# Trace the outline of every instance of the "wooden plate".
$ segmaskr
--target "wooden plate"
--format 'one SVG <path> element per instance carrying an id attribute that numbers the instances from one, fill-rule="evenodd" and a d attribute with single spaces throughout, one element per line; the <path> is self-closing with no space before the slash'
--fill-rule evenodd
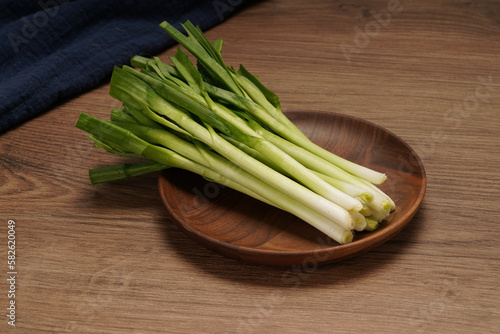
<path id="1" fill-rule="evenodd" d="M 388 180 L 379 187 L 396 202 L 396 208 L 375 232 L 357 232 L 352 243 L 340 245 L 298 218 L 232 190 L 208 181 L 197 175 L 178 169 L 164 170 L 159 179 L 159 191 L 164 204 L 179 226 L 187 235 L 206 247 L 225 256 L 250 263 L 278 266 L 303 265 L 309 267 L 336 261 L 361 254 L 385 242 L 401 230 L 411 219 L 418 209 L 424 197 L 426 186 L 426 177 L 423 165 L 413 150 L 400 138 L 381 127 L 361 119 L 333 113 L 311 112 L 288 112 L 287 116 L 315 143 L 350 160 L 387 174 Z"/>

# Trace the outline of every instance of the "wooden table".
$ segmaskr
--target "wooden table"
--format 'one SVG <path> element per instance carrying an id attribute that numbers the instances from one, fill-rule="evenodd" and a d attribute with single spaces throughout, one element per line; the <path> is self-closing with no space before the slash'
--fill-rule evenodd
<path id="1" fill-rule="evenodd" d="M 369 120 L 397 134 L 417 151 L 427 171 L 428 187 L 422 207 L 408 226 L 393 239 L 365 255 L 311 270 L 250 265 L 227 259 L 196 244 L 178 229 L 162 205 L 157 188 L 158 174 L 94 186 L 88 184 L 87 169 L 124 161 L 93 148 L 83 133 L 73 127 L 81 111 L 106 119 L 111 108 L 121 105 L 107 94 L 109 83 L 58 105 L 41 116 L 1 136 L 0 221 L 3 255 L 7 257 L 8 219 L 15 221 L 16 241 L 16 327 L 23 333 L 358 333 L 497 333 L 500 327 L 499 204 L 500 121 L 500 4 L 496 1 L 338 1 L 316 0 L 311 2 L 275 0 L 256 3 L 207 33 L 208 37 L 225 39 L 224 57 L 229 64 L 244 64 L 280 96 L 284 110 L 312 110 L 343 113 Z M 0 302 L 4 314 L 9 306 L 6 262 L 4 257 Z M 175 52 L 173 47 L 159 55 L 163 60 Z M 4 316 L 0 332 L 10 329 Z"/>

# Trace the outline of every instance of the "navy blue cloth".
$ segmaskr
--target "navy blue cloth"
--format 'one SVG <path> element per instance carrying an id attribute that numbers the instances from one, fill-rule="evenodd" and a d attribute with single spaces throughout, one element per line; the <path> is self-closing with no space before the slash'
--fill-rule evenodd
<path id="1" fill-rule="evenodd" d="M 181 29 L 180 24 L 188 20 L 205 30 L 220 23 L 249 1 L 245 0 L 171 0 L 167 1 L 151 0 L 136 1 L 132 0 L 0 0 L 0 86 L 0 134 L 32 118 L 51 107 L 57 102 L 93 88 L 108 78 L 115 65 L 129 64 L 133 55 L 151 56 L 175 44 L 174 40 L 158 26 L 161 22 L 166 21 Z"/>

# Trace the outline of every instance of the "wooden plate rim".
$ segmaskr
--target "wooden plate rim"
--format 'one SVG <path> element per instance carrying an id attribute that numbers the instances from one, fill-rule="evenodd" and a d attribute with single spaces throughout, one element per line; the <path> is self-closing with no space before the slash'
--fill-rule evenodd
<path id="1" fill-rule="evenodd" d="M 413 149 L 401 138 L 392 132 L 379 125 L 358 117 L 337 113 L 316 111 L 291 111 L 285 112 L 288 116 L 299 115 L 306 113 L 313 115 L 318 115 L 322 116 L 329 115 L 336 117 L 346 118 L 376 128 L 394 138 L 407 149 L 409 153 L 413 155 L 415 161 L 418 165 L 420 177 L 422 180 L 422 186 L 412 205 L 403 216 L 398 217 L 398 223 L 394 222 L 385 228 L 379 233 L 376 231 L 360 240 L 355 240 L 351 243 L 340 245 L 335 245 L 317 250 L 293 251 L 271 250 L 265 250 L 247 246 L 235 245 L 229 242 L 219 240 L 203 233 L 195 229 L 188 224 L 182 223 L 184 218 L 171 209 L 168 203 L 168 199 L 165 194 L 168 183 L 165 173 L 160 173 L 158 184 L 161 198 L 163 203 L 168 211 L 174 219 L 175 223 L 189 236 L 206 247 L 223 255 L 247 262 L 258 264 L 267 264 L 265 258 L 261 261 L 257 262 L 247 258 L 247 255 L 252 258 L 258 255 L 263 257 L 269 256 L 282 258 L 284 266 L 301 263 L 296 259 L 322 258 L 322 260 L 316 261 L 321 264 L 339 261 L 357 255 L 359 255 L 376 247 L 390 239 L 399 232 L 406 226 L 416 213 L 421 205 L 424 198 L 427 186 L 427 179 L 425 169 L 421 160 Z M 370 246 L 359 250 L 355 250 L 360 243 L 365 243 Z M 271 265 L 280 265 L 274 260 Z M 349 252 L 352 248 L 356 251 Z"/>

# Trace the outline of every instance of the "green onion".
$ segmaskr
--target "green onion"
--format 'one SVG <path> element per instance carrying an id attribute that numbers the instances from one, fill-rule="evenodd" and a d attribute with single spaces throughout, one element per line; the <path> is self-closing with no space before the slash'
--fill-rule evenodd
<path id="1" fill-rule="evenodd" d="M 254 84 L 259 80 L 254 76 L 251 75 L 240 65 L 240 74 L 234 71 L 229 71 L 219 54 L 214 49 L 211 43 L 208 43 L 205 36 L 188 21 L 183 26 L 188 33 L 190 38 L 185 36 L 167 22 L 163 22 L 160 26 L 168 32 L 173 38 L 187 49 L 202 63 L 210 69 L 212 74 L 215 70 L 216 75 L 213 75 L 223 87 L 229 87 L 230 92 L 242 98 L 248 96 L 241 90 L 241 84 L 250 91 L 254 92 L 256 96 L 266 96 L 255 93 L 259 88 Z M 304 136 L 298 135 L 295 127 L 281 112 L 279 105 L 273 109 L 269 110 L 269 104 L 262 101 L 267 99 L 256 99 L 264 105 L 263 110 L 267 109 L 269 113 L 290 131 L 277 131 L 280 135 L 315 154 L 319 155 L 349 172 L 370 182 L 377 184 L 383 183 L 386 179 L 386 175 L 372 170 L 349 161 L 321 148 L 310 141 Z M 275 131 L 276 124 L 270 126 L 268 118 L 263 123 Z M 270 95 L 267 89 L 266 92 L 268 97 Z M 240 85 L 232 85 L 235 83 L 240 83 Z"/>
<path id="2" fill-rule="evenodd" d="M 112 181 L 123 179 L 159 171 L 170 167 L 150 160 L 144 162 L 133 164 L 123 164 L 103 167 L 89 170 L 89 177 L 92 183 L 95 184 Z"/>
<path id="3" fill-rule="evenodd" d="M 366 218 L 366 225 L 367 223 L 365 230 L 368 231 L 372 231 L 376 230 L 379 225 L 379 221 L 371 218 Z"/>
<path id="4" fill-rule="evenodd" d="M 375 185 L 385 181 L 385 175 L 344 159 L 314 144 L 282 113 L 279 98 L 241 64 L 237 71 L 225 64 L 221 54 L 222 39 L 211 43 L 200 30 L 188 21 L 181 26 L 187 31 L 187 36 L 166 22 L 159 25 L 196 58 L 197 67 L 181 48 L 170 58 L 171 64 L 166 64 L 158 58 L 150 59 L 135 55 L 130 63 L 141 71 L 128 66 L 114 68 L 110 86 L 110 95 L 123 103 L 122 107 L 111 111 L 111 121 L 103 121 L 82 113 L 75 126 L 87 132 L 96 147 L 121 156 L 147 159 L 142 162 L 91 169 L 88 174 L 93 184 L 132 177 L 168 168 L 179 168 L 187 170 L 224 185 L 295 215 L 340 243 L 353 241 L 354 231 L 374 230 L 395 207 L 394 202 Z"/>
<path id="5" fill-rule="evenodd" d="M 182 152 L 192 159 L 186 157 L 166 148 L 150 144 L 118 124 L 102 121 L 82 113 L 79 118 L 76 127 L 88 132 L 94 129 L 100 129 L 100 136 L 102 141 L 122 147 L 124 151 L 133 152 L 138 157 L 149 158 L 165 165 L 185 169 L 201 175 L 206 178 L 225 185 L 288 211 L 314 226 L 334 239 L 342 243 L 351 242 L 353 233 L 348 229 L 339 226 L 310 208 L 278 191 L 219 156 L 201 147 L 189 143 L 165 131 L 146 127 L 132 123 L 120 124 L 136 130 L 141 136 L 164 143 Z"/>

